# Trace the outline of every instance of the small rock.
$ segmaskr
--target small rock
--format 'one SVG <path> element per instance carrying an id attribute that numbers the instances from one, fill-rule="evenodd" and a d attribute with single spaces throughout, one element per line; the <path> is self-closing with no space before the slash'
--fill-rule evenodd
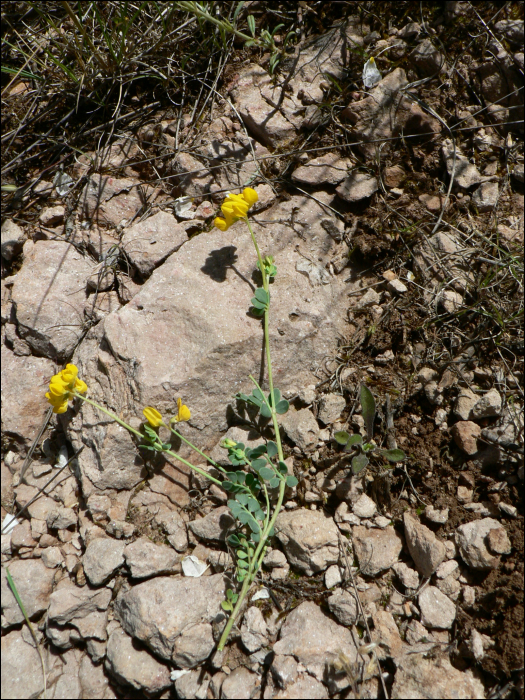
<path id="1" fill-rule="evenodd" d="M 441 405 L 443 401 L 443 388 L 434 381 L 430 381 L 424 388 L 425 395 L 430 403 L 433 405 Z"/>
<path id="2" fill-rule="evenodd" d="M 478 451 L 477 440 L 481 435 L 481 427 L 474 422 L 466 420 L 468 421 L 460 421 L 451 428 L 451 434 L 457 446 L 468 455 L 473 455 Z"/>
<path id="3" fill-rule="evenodd" d="M 424 386 L 432 381 L 436 380 L 438 376 L 438 372 L 433 369 L 428 367 L 422 367 L 418 372 L 416 376 L 417 381 L 421 383 Z"/>
<path id="4" fill-rule="evenodd" d="M 330 611 L 339 622 L 344 626 L 351 627 L 357 621 L 358 615 L 358 606 L 354 595 L 350 592 L 339 589 L 330 596 L 327 601 Z"/>
<path id="5" fill-rule="evenodd" d="M 389 612 L 383 610 L 379 610 L 373 614 L 374 630 L 372 633 L 372 640 L 378 644 L 377 652 L 380 660 L 388 658 L 396 658 L 401 654 L 403 645 L 401 637 L 393 615 Z"/>
<path id="6" fill-rule="evenodd" d="M 340 198 L 348 202 L 356 202 L 372 196 L 377 191 L 378 187 L 377 179 L 367 173 L 355 172 L 351 172 L 353 173 L 336 188 L 336 192 Z"/>
<path id="7" fill-rule="evenodd" d="M 63 223 L 65 212 L 65 207 L 62 205 L 56 205 L 58 206 L 47 208 L 42 210 L 39 217 L 39 221 L 45 226 L 50 227 L 56 226 Z"/>
<path id="8" fill-rule="evenodd" d="M 464 504 L 472 502 L 473 493 L 473 489 L 471 489 L 465 486 L 459 485 L 457 488 L 457 496 L 458 502 Z"/>
<path id="9" fill-rule="evenodd" d="M 165 545 L 157 545 L 145 538 L 140 538 L 125 547 L 124 556 L 132 577 L 140 579 L 150 577 L 156 575 L 174 573 L 180 571 L 180 557 L 172 548 Z"/>
<path id="10" fill-rule="evenodd" d="M 158 693 L 169 687 L 172 683 L 168 666 L 161 663 L 145 650 L 136 648 L 132 637 L 127 634 L 119 627 L 110 634 L 107 645 L 106 662 L 105 666 L 108 673 L 119 681 L 139 691 L 145 691 L 148 695 Z"/>
<path id="11" fill-rule="evenodd" d="M 488 548 L 492 553 L 497 554 L 506 555 L 510 554 L 512 549 L 510 541 L 504 527 L 490 530 L 485 539 Z"/>
<path id="12" fill-rule="evenodd" d="M 376 503 L 370 498 L 366 494 L 362 494 L 358 499 L 352 506 L 353 513 L 360 518 L 370 518 L 374 516 L 376 512 L 377 508 Z"/>
<path id="13" fill-rule="evenodd" d="M 291 656 L 284 656 L 278 655 L 274 657 L 270 670 L 275 681 L 281 688 L 285 688 L 296 680 L 298 673 L 297 669 L 298 665 L 296 660 Z"/>
<path id="14" fill-rule="evenodd" d="M 467 421 L 470 419 L 472 410 L 478 401 L 478 396 L 471 390 L 467 388 L 461 388 L 454 407 L 454 414 L 463 421 Z"/>
<path id="15" fill-rule="evenodd" d="M 433 505 L 428 505 L 425 509 L 425 515 L 427 519 L 431 522 L 438 524 L 443 524 L 447 522 L 449 513 L 449 509 L 447 508 L 440 510 L 436 509 Z"/>
<path id="16" fill-rule="evenodd" d="M 420 42 L 410 55 L 410 57 L 417 67 L 422 72 L 424 76 L 432 76 L 445 67 L 445 58 L 434 46 L 429 37 Z"/>
<path id="17" fill-rule="evenodd" d="M 249 698 L 254 697 L 257 690 L 261 683 L 259 675 L 250 671 L 246 667 L 241 665 L 232 671 L 224 680 L 221 687 L 221 698 L 225 699 L 244 698 Z"/>
<path id="18" fill-rule="evenodd" d="M 405 588 L 413 589 L 417 589 L 419 582 L 419 576 L 417 572 L 406 564 L 402 562 L 399 562 L 392 567 L 398 577 Z"/>
<path id="19" fill-rule="evenodd" d="M 456 542 L 460 554 L 465 563 L 471 568 L 481 570 L 485 570 L 492 569 L 498 566 L 500 560 L 499 556 L 493 556 L 489 551 L 486 544 L 486 537 L 491 530 L 497 530 L 502 529 L 501 524 L 496 520 L 492 518 L 485 518 L 480 520 L 476 520 L 459 526 L 456 531 Z"/>
<path id="20" fill-rule="evenodd" d="M 472 195 L 472 200 L 480 212 L 492 211 L 498 202 L 499 190 L 497 182 L 483 182 L 480 186 Z"/>
<path id="21" fill-rule="evenodd" d="M 465 189 L 467 189 L 481 182 L 481 175 L 475 165 L 470 163 L 467 157 L 462 154 L 456 148 L 456 157 L 454 177 L 454 183 Z M 454 169 L 454 147 L 451 139 L 444 139 L 442 149 L 448 173 L 451 175 Z"/>
<path id="22" fill-rule="evenodd" d="M 318 571 L 323 571 L 329 566 L 338 562 L 339 556 L 338 531 L 333 519 L 325 516 L 322 512 L 301 509 L 287 513 L 282 512 L 278 515 L 275 526 L 276 535 L 283 545 L 289 563 L 293 566 L 309 576 Z"/>
<path id="23" fill-rule="evenodd" d="M 1 254 L 4 259 L 8 261 L 12 260 L 22 249 L 25 238 L 24 230 L 9 218 L 1 225 Z"/>
<path id="24" fill-rule="evenodd" d="M 453 559 L 449 559 L 441 564 L 436 571 L 436 577 L 442 579 L 446 578 L 455 572 L 459 569 L 459 565 L 457 561 Z"/>
<path id="25" fill-rule="evenodd" d="M 333 423 L 339 419 L 343 410 L 346 406 L 346 401 L 344 397 L 336 394 L 330 393 L 322 396 L 319 403 L 318 419 L 326 425 Z"/>
<path id="26" fill-rule="evenodd" d="M 419 34 L 421 30 L 420 24 L 416 22 L 410 22 L 402 28 L 399 31 L 397 35 L 399 38 L 407 41 L 411 41 L 415 39 Z"/>
<path id="27" fill-rule="evenodd" d="M 309 409 L 305 408 L 298 411 L 290 411 L 285 415 L 280 418 L 280 422 L 290 440 L 303 451 L 316 445 L 319 437 L 319 426 L 312 413 Z"/>
<path id="28" fill-rule="evenodd" d="M 248 609 L 244 615 L 243 622 L 241 628 L 241 641 L 249 653 L 253 653 L 257 651 L 268 643 L 267 626 L 263 616 L 259 608 L 253 606 Z"/>
<path id="29" fill-rule="evenodd" d="M 429 577 L 433 574 L 444 559 L 446 555 L 446 550 L 444 545 L 435 535 L 430 529 L 420 523 L 418 519 L 414 518 L 410 513 L 406 512 L 404 518 L 405 535 L 409 551 L 415 563 L 417 570 L 425 577 Z"/>
<path id="30" fill-rule="evenodd" d="M 421 203 L 432 213 L 439 213 L 441 210 L 445 202 L 445 198 L 440 195 L 422 194 L 418 198 Z"/>
<path id="31" fill-rule="evenodd" d="M 491 389 L 478 400 L 472 409 L 471 416 L 474 420 L 477 420 L 488 417 L 497 416 L 501 414 L 502 404 L 502 397 L 496 389 Z"/>
<path id="32" fill-rule="evenodd" d="M 188 529 L 196 536 L 202 539 L 212 541 L 224 541 L 228 533 L 235 523 L 235 521 L 230 512 L 228 506 L 219 506 L 203 518 L 189 522 Z"/>
<path id="33" fill-rule="evenodd" d="M 82 561 L 85 575 L 92 585 L 98 586 L 106 582 L 124 562 L 124 553 L 125 545 L 123 542 L 108 538 L 98 537 L 90 542 L 86 548 Z"/>
<path id="34" fill-rule="evenodd" d="M 213 627 L 207 622 L 202 622 L 192 627 L 187 627 L 175 641 L 172 658 L 173 663 L 180 668 L 194 668 L 198 666 L 210 656 L 215 647 L 215 641 L 213 637 Z"/>
<path id="35" fill-rule="evenodd" d="M 378 304 L 380 300 L 380 295 L 373 289 L 368 289 L 365 293 L 359 300 L 356 306 L 357 310 L 361 309 L 365 309 L 371 306 Z"/>
<path id="36" fill-rule="evenodd" d="M 383 530 L 375 529 L 371 530 L 363 526 L 357 526 L 353 528 L 354 545 L 355 551 L 362 573 L 367 576 L 374 576 L 381 572 L 386 570 L 396 563 L 403 546 L 403 541 L 393 527 L 388 527 Z"/>
<path id="37" fill-rule="evenodd" d="M 402 294 L 408 291 L 408 289 L 404 283 L 400 279 L 396 279 L 388 282 L 387 287 L 390 291 L 396 294 Z"/>
<path id="38" fill-rule="evenodd" d="M 390 188 L 398 188 L 406 177 L 406 173 L 402 167 L 395 165 L 396 166 L 386 167 L 383 176 L 383 180 L 386 186 Z"/>
<path id="39" fill-rule="evenodd" d="M 459 293 L 453 290 L 445 289 L 438 294 L 437 298 L 437 302 L 438 306 L 442 307 L 447 313 L 454 313 L 463 306 L 464 302 L 463 296 Z"/>
<path id="40" fill-rule="evenodd" d="M 390 696 L 393 700 L 408 698 L 420 697 L 422 688 L 432 689 L 432 696 L 438 698 L 485 698 L 485 691 L 482 682 L 476 678 L 470 670 L 460 671 L 452 666 L 448 656 L 442 656 L 426 658 L 421 654 L 407 654 L 396 660 L 397 669 L 394 682 Z M 463 3 L 448 3 L 451 5 Z"/>
<path id="41" fill-rule="evenodd" d="M 342 577 L 340 569 L 337 565 L 333 565 L 328 568 L 325 573 L 325 585 L 327 589 L 331 589 L 338 585 L 342 582 Z"/>
<path id="42" fill-rule="evenodd" d="M 456 615 L 456 607 L 454 603 L 436 587 L 432 586 L 428 586 L 421 591 L 418 597 L 418 601 L 421 612 L 421 620 L 424 625 L 432 628 L 443 629 L 450 629 L 454 622 Z"/>
<path id="43" fill-rule="evenodd" d="M 335 185 L 341 182 L 347 176 L 351 163 L 348 159 L 342 158 L 336 153 L 328 153 L 319 157 L 313 159 L 306 164 L 299 167 L 292 173 L 292 180 L 301 184 L 312 185 L 317 185 L 326 184 Z"/>

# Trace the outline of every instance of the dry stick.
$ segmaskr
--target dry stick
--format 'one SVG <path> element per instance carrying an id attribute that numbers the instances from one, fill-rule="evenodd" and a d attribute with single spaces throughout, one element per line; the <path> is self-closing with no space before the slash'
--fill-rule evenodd
<path id="1" fill-rule="evenodd" d="M 21 483 L 25 473 L 31 461 L 33 453 L 37 446 L 39 442 L 41 437 L 45 430 L 48 424 L 53 412 L 53 408 L 51 406 L 47 412 L 38 433 L 33 442 L 20 471 L 18 483 Z"/>
<path id="2" fill-rule="evenodd" d="M 347 551 L 348 543 L 345 544 L 340 533 L 338 533 L 339 543 L 344 556 L 347 570 L 351 579 L 358 605 L 368 636 L 369 643 L 373 645 L 373 640 L 366 616 L 359 597 L 359 593 L 354 578 L 352 568 L 348 560 Z M 385 699 L 388 700 L 388 694 L 377 654 L 374 647 L 372 649 L 372 653 L 378 668 Z"/>

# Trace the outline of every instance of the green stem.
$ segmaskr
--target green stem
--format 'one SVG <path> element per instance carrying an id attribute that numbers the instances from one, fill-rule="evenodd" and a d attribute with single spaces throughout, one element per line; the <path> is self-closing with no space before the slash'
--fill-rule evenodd
<path id="1" fill-rule="evenodd" d="M 185 443 L 202 456 L 213 466 L 218 470 L 225 474 L 229 473 L 224 468 L 219 465 L 202 451 L 183 436 L 171 426 L 169 428 L 171 432 L 181 439 Z"/>
<path id="2" fill-rule="evenodd" d="M 97 408 L 110 417 L 122 426 L 127 429 L 138 437 L 144 440 L 145 436 L 141 433 L 123 421 L 110 411 L 101 406 L 95 402 L 75 392 L 73 392 L 75 396 Z M 168 454 L 184 464 L 194 471 L 198 473 L 222 487 L 222 482 L 209 474 L 206 471 L 199 468 L 170 450 L 163 450 L 163 453 Z"/>
<path id="3" fill-rule="evenodd" d="M 283 501 L 286 484 L 284 479 L 280 485 L 278 501 L 272 517 L 267 526 L 261 534 L 260 542 L 253 556 L 254 565 L 244 580 L 242 588 L 239 597 L 226 626 L 221 636 L 218 646 L 218 651 L 222 651 L 227 641 L 229 635 L 243 604 L 247 594 L 259 570 L 262 563 L 263 554 L 269 534 L 279 513 Z"/>
<path id="4" fill-rule="evenodd" d="M 226 30 L 247 41 L 254 41 L 255 45 L 259 46 L 259 42 L 254 38 L 235 29 L 230 23 L 223 20 L 219 20 L 210 15 L 205 11 L 199 8 L 197 4 L 193 2 L 184 2 L 183 1 L 176 3 L 180 8 L 192 13 Z"/>

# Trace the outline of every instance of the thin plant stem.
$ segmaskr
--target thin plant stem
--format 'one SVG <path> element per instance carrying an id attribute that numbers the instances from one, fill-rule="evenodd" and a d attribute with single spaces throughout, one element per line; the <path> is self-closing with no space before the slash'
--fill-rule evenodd
<path id="1" fill-rule="evenodd" d="M 97 408 L 110 417 L 122 426 L 127 429 L 138 437 L 144 439 L 144 435 L 120 419 L 110 411 L 101 406 L 95 402 L 75 392 L 71 392 L 76 396 L 84 401 Z M 184 464 L 194 471 L 198 473 L 222 487 L 222 482 L 209 474 L 204 470 L 192 464 L 171 450 L 162 450 L 164 454 L 168 454 Z"/>
<path id="2" fill-rule="evenodd" d="M 172 427 L 170 426 L 169 428 L 171 432 L 181 439 L 185 443 L 202 456 L 213 466 L 220 471 L 226 475 L 228 471 L 219 465 L 202 451 Z"/>

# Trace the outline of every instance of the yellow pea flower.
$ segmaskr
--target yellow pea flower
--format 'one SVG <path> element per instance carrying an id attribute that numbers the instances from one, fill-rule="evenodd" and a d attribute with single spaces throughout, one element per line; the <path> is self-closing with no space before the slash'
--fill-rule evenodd
<path id="1" fill-rule="evenodd" d="M 188 407 L 182 403 L 182 399 L 178 397 L 177 401 L 178 411 L 177 416 L 173 417 L 170 421 L 170 423 L 175 422 L 179 422 L 188 421 L 191 417 L 191 413 Z"/>
<path id="2" fill-rule="evenodd" d="M 66 412 L 68 405 L 68 401 L 74 397 L 75 393 L 85 393 L 88 388 L 85 382 L 78 379 L 78 368 L 72 364 L 67 364 L 65 368 L 51 378 L 49 386 L 49 390 L 45 395 L 50 404 L 53 406 L 53 412 L 59 414 Z"/>
<path id="3" fill-rule="evenodd" d="M 214 225 L 222 231 L 227 230 L 233 223 L 239 219 L 245 219 L 251 206 L 258 201 L 258 196 L 255 190 L 251 188 L 245 188 L 242 194 L 228 194 L 221 208 L 224 218 L 218 217 L 214 220 Z"/>
<path id="4" fill-rule="evenodd" d="M 163 419 L 162 421 L 162 416 L 158 410 L 152 407 L 148 407 L 143 408 L 143 413 L 146 418 L 149 424 L 154 428 L 164 424 Z"/>

